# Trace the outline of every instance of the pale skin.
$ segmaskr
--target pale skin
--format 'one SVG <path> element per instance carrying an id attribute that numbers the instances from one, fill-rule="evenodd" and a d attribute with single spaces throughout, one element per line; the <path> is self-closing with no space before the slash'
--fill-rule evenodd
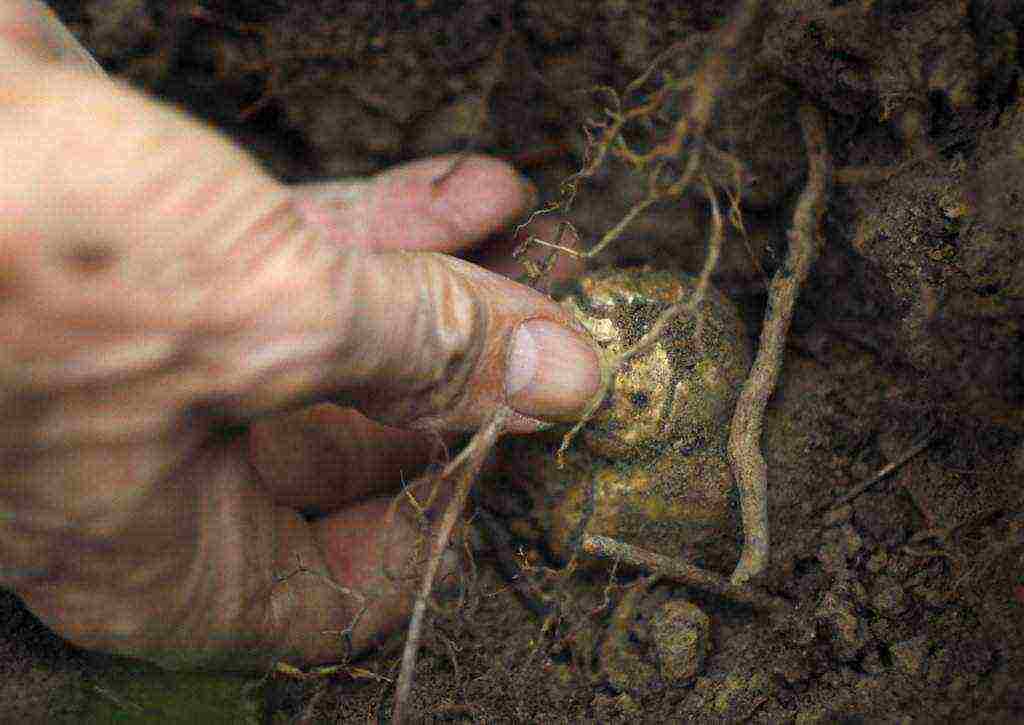
<path id="1" fill-rule="evenodd" d="M 416 533 L 408 515 L 399 511 L 386 549 L 380 546 L 390 493 L 420 470 L 439 435 L 475 429 L 501 405 L 514 409 L 510 430 L 521 433 L 581 414 L 598 388 L 597 356 L 563 310 L 544 296 L 454 256 L 527 212 L 532 192 L 506 164 L 482 157 L 470 158 L 440 187 L 432 183 L 452 162 L 437 158 L 398 168 L 357 186 L 286 187 L 266 174 L 251 157 L 202 124 L 103 76 L 40 2 L 6 0 L 0 8 L 0 495 L 0 584 L 15 590 L 45 623 L 79 646 L 142 657 L 173 667 L 265 668 L 280 660 L 295 665 L 335 662 L 343 652 L 334 633 L 347 628 L 360 604 L 343 590 L 378 593 L 352 634 L 355 651 L 363 651 L 406 619 L 414 586 L 395 586 L 381 568 L 406 560 Z M 311 506 L 329 514 L 310 524 L 296 510 Z M 291 576 L 298 564 L 321 575 Z"/>

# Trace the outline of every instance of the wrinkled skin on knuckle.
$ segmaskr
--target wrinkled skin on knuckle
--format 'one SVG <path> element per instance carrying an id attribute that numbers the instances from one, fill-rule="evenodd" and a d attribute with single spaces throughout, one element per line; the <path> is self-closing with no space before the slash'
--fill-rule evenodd
<path id="1" fill-rule="evenodd" d="M 339 307 L 345 310 L 341 336 L 348 346 L 339 351 L 336 388 L 351 392 L 339 401 L 353 405 L 372 418 L 389 425 L 428 430 L 469 431 L 481 427 L 499 406 L 506 405 L 505 378 L 511 339 L 519 324 L 531 319 L 545 319 L 580 329 L 565 310 L 543 295 L 468 262 L 437 253 L 401 252 L 366 256 L 363 263 L 345 265 L 336 285 Z M 513 413 L 506 429 L 518 432 L 535 431 L 542 425 L 539 421 Z M 372 388 L 373 394 L 361 393 L 358 386 Z M 360 381 L 357 386 L 346 385 L 346 379 Z M 403 284 L 384 283 L 399 278 Z"/>
<path id="2" fill-rule="evenodd" d="M 479 292 L 466 277 L 454 274 L 443 257 L 436 255 L 408 255 L 401 266 L 405 288 L 413 298 L 400 308 L 407 318 L 390 320 L 397 333 L 389 343 L 395 348 L 380 372 L 382 379 L 378 390 L 386 393 L 366 403 L 367 413 L 386 423 L 416 427 L 446 411 L 454 411 L 469 392 L 471 378 L 481 367 L 482 357 L 489 346 L 489 312 Z"/>

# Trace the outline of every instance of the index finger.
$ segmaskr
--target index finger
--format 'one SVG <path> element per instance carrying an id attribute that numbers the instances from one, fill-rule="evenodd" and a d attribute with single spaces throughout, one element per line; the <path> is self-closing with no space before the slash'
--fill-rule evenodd
<path id="1" fill-rule="evenodd" d="M 316 226 L 333 241 L 345 246 L 377 250 L 417 250 L 456 253 L 467 249 L 529 211 L 535 201 L 533 187 L 508 164 L 497 159 L 475 154 L 466 156 L 438 156 L 404 164 L 362 181 L 315 183 L 293 186 L 299 207 L 308 222 Z M 450 173 L 444 184 L 436 183 Z"/>

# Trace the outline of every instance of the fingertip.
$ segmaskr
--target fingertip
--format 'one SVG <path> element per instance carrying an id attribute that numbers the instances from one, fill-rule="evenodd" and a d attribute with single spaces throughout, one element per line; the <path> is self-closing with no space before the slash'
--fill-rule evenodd
<path id="1" fill-rule="evenodd" d="M 455 237 L 476 241 L 529 211 L 537 202 L 537 190 L 531 182 L 520 175 L 509 163 L 491 157 L 474 155 L 446 159 L 448 166 L 439 174 L 431 179 L 430 214 L 452 226 Z"/>

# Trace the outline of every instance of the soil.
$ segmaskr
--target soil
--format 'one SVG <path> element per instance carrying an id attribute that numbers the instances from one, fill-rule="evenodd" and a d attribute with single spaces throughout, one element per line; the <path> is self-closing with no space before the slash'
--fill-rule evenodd
<path id="1" fill-rule="evenodd" d="M 733 176 L 744 182 L 736 199 L 746 236 L 731 225 L 714 284 L 740 307 L 755 350 L 769 276 L 780 266 L 806 163 L 796 108 L 810 103 L 824 113 L 835 174 L 822 229 L 823 250 L 801 295 L 779 384 L 767 410 L 762 443 L 769 470 L 772 558 L 761 585 L 791 606 L 773 615 L 665 582 L 656 583 L 586 567 L 532 603 L 506 580 L 488 538 L 474 535 L 477 576 L 461 607 L 446 602 L 429 621 L 410 706 L 427 719 L 488 722 L 842 722 L 1024 722 L 1024 206 L 1024 6 L 1012 0 L 780 0 L 770 3 L 735 54 L 706 141 L 743 165 L 706 168 L 724 200 Z M 694 72 L 732 3 L 654 0 L 347 2 L 343 0 L 66 0 L 52 3 L 109 72 L 203 117 L 252 151 L 272 172 L 288 182 L 366 174 L 415 157 L 470 148 L 508 159 L 536 182 L 544 201 L 558 200 L 559 184 L 584 162 L 583 124 L 609 98 L 585 91 L 599 83 L 621 90 L 674 42 L 679 44 L 640 92 Z M 41 626 L 12 594 L 0 597 L 0 708 L 10 720 L 350 722 L 387 718 L 395 673 L 400 637 L 344 674 L 325 679 L 183 680 L 142 664 L 76 651 Z M 646 264 L 697 275 L 704 253 L 709 207 L 698 193 L 651 206 L 595 264 Z M 601 238 L 644 193 L 647 179 L 612 159 L 582 185 L 571 216 L 585 244 Z M 845 506 L 834 502 L 920 441 L 930 435 L 922 450 Z M 678 106 L 626 127 L 637 148 L 666 131 Z M 553 565 L 531 541 L 510 540 L 535 585 Z M 158 704 L 138 687 L 149 681 L 165 699 Z"/>

